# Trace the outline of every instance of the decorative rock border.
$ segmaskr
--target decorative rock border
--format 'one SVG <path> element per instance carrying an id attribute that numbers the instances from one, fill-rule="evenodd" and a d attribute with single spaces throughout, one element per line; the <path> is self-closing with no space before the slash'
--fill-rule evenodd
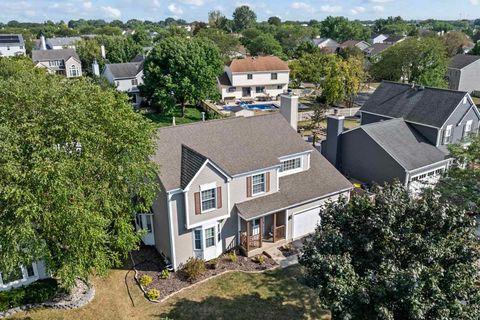
<path id="1" fill-rule="evenodd" d="M 92 286 L 87 284 L 85 281 L 78 279 L 75 287 L 82 286 L 87 287 L 87 291 L 82 293 L 83 294 L 79 296 L 75 296 L 72 300 L 65 299 L 65 298 L 58 300 L 58 298 L 53 298 L 53 300 L 48 302 L 33 304 L 28 304 L 14 308 L 9 309 L 0 313 L 0 319 L 6 318 L 11 316 L 19 312 L 27 311 L 32 309 L 41 308 L 59 309 L 64 310 L 75 309 L 80 308 L 86 305 L 92 301 L 95 296 L 95 288 Z"/>
<path id="2" fill-rule="evenodd" d="M 188 286 L 184 287 L 179 290 L 172 293 L 166 296 L 161 299 L 151 299 L 147 296 L 147 292 L 141 284 L 138 278 L 138 272 L 135 267 L 135 263 L 132 256 L 130 256 L 133 264 L 134 278 L 143 293 L 145 298 L 149 301 L 155 303 L 162 303 L 174 296 L 184 291 L 195 287 L 206 282 L 222 275 L 235 272 L 239 272 L 249 274 L 257 274 L 262 273 L 280 268 L 280 265 L 277 265 L 272 268 L 263 270 L 248 271 L 240 270 L 226 270 L 219 273 L 210 277 L 203 279 Z"/>

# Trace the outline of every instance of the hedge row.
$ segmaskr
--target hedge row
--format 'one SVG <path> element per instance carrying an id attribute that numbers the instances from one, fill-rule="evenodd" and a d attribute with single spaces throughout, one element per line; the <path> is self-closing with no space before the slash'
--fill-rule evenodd
<path id="1" fill-rule="evenodd" d="M 27 286 L 13 289 L 9 291 L 0 292 L 0 312 L 13 308 L 28 304 L 40 303 L 45 302 L 51 299 L 58 291 L 58 285 L 56 280 L 52 279 L 42 279 L 44 280 L 39 280 Z"/>

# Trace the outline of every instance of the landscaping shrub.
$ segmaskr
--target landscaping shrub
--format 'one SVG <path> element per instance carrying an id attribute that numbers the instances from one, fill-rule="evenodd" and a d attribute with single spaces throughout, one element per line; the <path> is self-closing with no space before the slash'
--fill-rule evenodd
<path id="1" fill-rule="evenodd" d="M 198 279 L 206 270 L 206 266 L 205 261 L 199 258 L 190 257 L 184 265 L 182 270 L 187 278 L 187 280 L 192 282 Z"/>
<path id="2" fill-rule="evenodd" d="M 258 257 L 257 255 L 256 262 L 259 263 L 261 265 L 265 264 L 266 260 L 266 257 L 263 255 L 259 255 Z"/>
<path id="3" fill-rule="evenodd" d="M 50 300 L 57 293 L 58 289 L 58 285 L 56 280 L 52 279 L 45 279 L 43 280 L 39 280 L 25 287 L 16 288 L 9 291 L 0 292 L 0 312 L 12 308 L 18 307 L 27 304 L 41 303 Z"/>
<path id="4" fill-rule="evenodd" d="M 159 276 L 159 278 L 164 279 L 168 279 L 170 277 L 170 273 L 167 269 L 163 269 L 165 270 L 162 270 Z"/>
<path id="5" fill-rule="evenodd" d="M 219 261 L 219 259 L 217 258 L 213 259 L 212 259 L 206 262 L 207 265 L 209 269 L 216 269 L 218 265 Z"/>
<path id="6" fill-rule="evenodd" d="M 153 281 L 152 277 L 147 275 L 143 275 L 141 276 L 139 281 L 141 286 L 145 287 L 152 283 Z"/>
<path id="7" fill-rule="evenodd" d="M 149 290 L 148 290 L 146 294 L 149 299 L 154 300 L 158 299 L 160 297 L 160 293 L 158 289 L 153 288 Z"/>
<path id="8" fill-rule="evenodd" d="M 238 258 L 235 251 L 232 251 L 228 253 L 228 258 L 231 262 L 236 263 L 238 259 Z"/>

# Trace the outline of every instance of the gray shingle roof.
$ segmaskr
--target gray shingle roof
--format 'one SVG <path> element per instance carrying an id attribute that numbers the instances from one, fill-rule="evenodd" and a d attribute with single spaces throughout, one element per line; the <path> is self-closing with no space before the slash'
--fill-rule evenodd
<path id="1" fill-rule="evenodd" d="M 47 50 L 33 50 L 32 53 L 32 59 L 34 62 L 54 60 L 67 60 L 71 57 L 75 58 L 80 63 L 80 59 L 78 55 L 74 49 L 68 48 L 67 49 Z"/>
<path id="2" fill-rule="evenodd" d="M 439 149 L 431 144 L 419 133 L 402 119 L 393 119 L 365 125 L 364 125 L 355 130 L 362 130 L 366 133 L 404 168 L 410 171 L 416 169 L 445 160 L 445 154 Z"/>
<path id="3" fill-rule="evenodd" d="M 207 160 L 207 158 L 197 152 L 186 146 L 182 144 L 181 165 L 181 186 L 183 190 L 193 178 L 198 171 Z"/>
<path id="4" fill-rule="evenodd" d="M 279 157 L 312 150 L 290 126 L 281 114 L 276 113 L 252 117 L 237 117 L 158 129 L 157 142 L 157 151 L 151 159 L 160 165 L 159 176 L 166 190 L 181 188 L 182 160 L 182 143 L 210 160 L 230 176 L 251 171 L 279 165 Z M 348 184 L 344 177 L 333 168 L 324 158 L 320 163 L 322 174 L 318 178 L 316 192 L 321 195 L 324 191 L 337 190 Z"/>
<path id="5" fill-rule="evenodd" d="M 138 64 L 140 63 L 127 62 L 129 63 L 124 63 L 106 64 L 106 68 L 108 68 L 112 74 L 114 78 L 114 79 L 133 78 L 141 71 L 143 67 L 143 63 Z"/>
<path id="6" fill-rule="evenodd" d="M 220 85 L 225 86 L 231 86 L 231 83 L 229 78 L 226 72 L 223 73 L 223 74 L 218 77 L 218 82 L 219 80 Z"/>
<path id="7" fill-rule="evenodd" d="M 412 89 L 412 85 L 392 82 L 388 81 L 383 81 L 362 107 L 359 111 L 364 111 L 382 115 L 393 118 L 403 118 L 407 121 L 433 126 L 439 128 L 442 126 L 467 93 L 459 91 L 427 87 L 416 86 Z"/>
<path id="8" fill-rule="evenodd" d="M 279 178 L 279 192 L 240 203 L 235 205 L 244 218 L 250 219 L 262 214 L 284 209 L 305 202 L 325 197 L 330 194 L 345 190 L 352 188 L 351 183 L 345 178 L 316 150 L 312 150 L 310 161 L 310 169 L 307 171 L 282 177 Z"/>
<path id="9" fill-rule="evenodd" d="M 374 44 L 365 50 L 370 56 L 375 56 L 392 46 L 392 44 L 378 43 L 376 43 Z"/>
<path id="10" fill-rule="evenodd" d="M 54 46 L 60 46 L 65 47 L 63 46 L 68 46 L 72 45 L 81 40 L 81 37 L 60 37 L 56 38 L 50 38 L 46 39 L 46 43 L 47 47 L 51 48 Z"/>
<path id="11" fill-rule="evenodd" d="M 480 59 L 480 56 L 474 55 L 469 55 L 460 54 L 456 55 L 451 59 L 449 64 L 449 68 L 459 69 L 463 69 L 463 68 Z"/>

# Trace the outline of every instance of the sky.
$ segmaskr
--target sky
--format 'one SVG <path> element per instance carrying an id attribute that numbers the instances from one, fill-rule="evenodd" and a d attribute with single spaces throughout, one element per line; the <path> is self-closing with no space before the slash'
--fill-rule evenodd
<path id="1" fill-rule="evenodd" d="M 311 19 L 322 20 L 329 15 L 341 15 L 353 19 L 367 20 L 399 15 L 406 19 L 473 19 L 480 18 L 480 0 L 310 0 L 164 0 L 15 0 L 0 0 L 0 21 L 5 22 L 12 20 L 38 22 L 49 20 L 57 21 L 83 18 L 88 19 L 103 19 L 108 21 L 118 19 L 125 21 L 133 18 L 143 20 L 159 21 L 169 17 L 180 18 L 190 21 L 206 21 L 210 10 L 221 10 L 229 19 L 235 7 L 242 5 L 249 5 L 256 13 L 259 20 L 265 20 L 272 16 L 277 16 L 284 20 L 302 20 L 306 21 Z"/>

